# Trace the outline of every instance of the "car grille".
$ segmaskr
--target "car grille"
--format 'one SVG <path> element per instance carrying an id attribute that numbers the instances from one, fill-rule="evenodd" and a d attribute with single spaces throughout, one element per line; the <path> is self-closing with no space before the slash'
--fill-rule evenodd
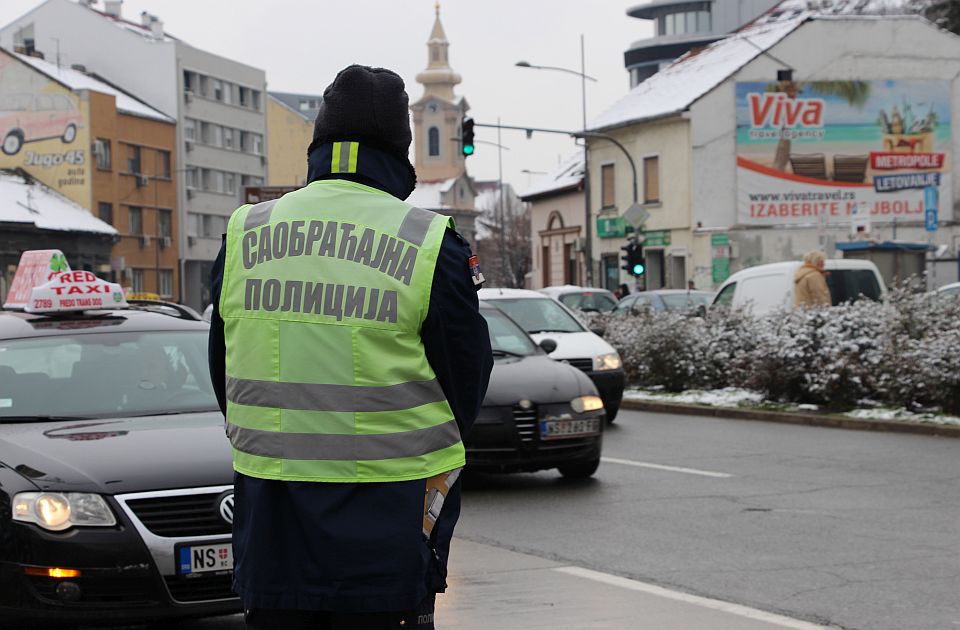
<path id="1" fill-rule="evenodd" d="M 232 590 L 232 572 L 231 574 L 188 578 L 169 576 L 163 577 L 173 599 L 179 602 L 193 602 L 228 599 L 236 598 L 237 596 Z"/>
<path id="2" fill-rule="evenodd" d="M 69 579 L 79 586 L 81 594 L 76 604 L 91 604 L 95 603 L 108 604 L 142 605 L 156 602 L 155 584 L 151 577 L 83 577 Z M 54 601 L 61 602 L 56 593 L 57 586 L 66 580 L 35 576 L 27 578 L 39 596 Z"/>
<path id="3" fill-rule="evenodd" d="M 577 358 L 573 359 L 567 359 L 563 361 L 582 371 L 588 372 L 589 371 L 593 371 L 593 358 Z"/>
<path id="4" fill-rule="evenodd" d="M 518 404 L 513 409 L 513 417 L 521 443 L 533 443 L 537 432 L 537 409 L 535 406 L 529 409 L 522 409 Z"/>
<path id="5" fill-rule="evenodd" d="M 222 493 L 203 493 L 126 500 L 127 505 L 147 529 L 157 536 L 170 537 L 177 537 L 230 534 L 233 528 L 221 518 L 217 501 Z"/>

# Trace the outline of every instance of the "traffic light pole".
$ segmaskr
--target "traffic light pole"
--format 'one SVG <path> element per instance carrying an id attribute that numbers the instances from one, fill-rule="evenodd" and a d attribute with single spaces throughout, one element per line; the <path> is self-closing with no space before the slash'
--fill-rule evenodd
<path id="1" fill-rule="evenodd" d="M 606 134 L 586 131 L 587 130 L 573 131 L 508 125 L 496 124 L 484 124 L 473 121 L 473 127 L 497 128 L 498 132 L 503 129 L 523 131 L 530 137 L 533 132 L 548 133 L 566 135 L 574 138 L 593 139 L 601 139 L 609 141 L 619 148 L 626 157 L 631 168 L 632 176 L 632 199 L 634 204 L 638 204 L 638 180 L 636 166 L 632 157 L 624 145 L 614 138 Z M 588 284 L 593 285 L 593 273 L 594 263 L 592 253 L 592 216 L 587 216 L 585 228 L 587 243 L 585 251 L 587 260 L 587 276 Z M 589 187 L 588 154 L 586 143 L 584 143 L 584 193 L 586 197 L 585 203 L 589 213 L 590 192 Z"/>

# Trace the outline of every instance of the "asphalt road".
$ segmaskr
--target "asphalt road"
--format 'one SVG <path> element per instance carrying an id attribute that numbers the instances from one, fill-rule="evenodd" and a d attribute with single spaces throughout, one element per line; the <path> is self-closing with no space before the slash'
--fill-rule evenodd
<path id="1" fill-rule="evenodd" d="M 592 481 L 567 483 L 554 472 L 507 476 L 476 476 L 468 482 L 463 514 L 457 532 L 459 537 L 820 623 L 865 630 L 942 630 L 960 627 L 960 440 L 623 411 L 605 438 L 604 463 Z"/>
<path id="2" fill-rule="evenodd" d="M 623 410 L 605 438 L 604 461 L 594 480 L 567 483 L 555 472 L 515 475 L 475 475 L 468 477 L 458 537 L 581 567 L 822 624 L 860 630 L 960 630 L 960 439 L 864 432 L 756 422 L 643 413 Z M 239 616 L 186 623 L 181 628 L 193 630 L 242 629 Z"/>

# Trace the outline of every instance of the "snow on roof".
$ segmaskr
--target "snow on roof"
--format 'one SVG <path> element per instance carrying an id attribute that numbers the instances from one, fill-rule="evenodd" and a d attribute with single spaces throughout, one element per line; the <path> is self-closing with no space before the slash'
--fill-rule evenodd
<path id="1" fill-rule="evenodd" d="M 406 201 L 414 206 L 426 209 L 435 209 L 445 207 L 442 202 L 441 194 L 449 191 L 451 186 L 455 183 L 456 178 L 452 178 L 447 180 L 436 182 L 418 182 L 415 189 Z"/>
<path id="2" fill-rule="evenodd" d="M 10 223 L 33 224 L 39 229 L 49 230 L 90 232 L 113 235 L 118 233 L 115 228 L 89 213 L 84 208 L 49 188 L 35 183 L 27 183 L 23 178 L 8 171 L 0 171 L 0 223 Z"/>
<path id="3" fill-rule="evenodd" d="M 753 59 L 783 39 L 805 21 L 806 14 L 789 19 L 754 25 L 716 42 L 697 52 L 690 52 L 632 89 L 629 93 L 593 120 L 587 127 L 593 132 L 629 124 L 633 122 L 667 116 L 684 111 L 695 101 L 725 80 Z"/>
<path id="4" fill-rule="evenodd" d="M 569 157 L 553 171 L 540 178 L 527 189 L 520 194 L 521 199 L 526 200 L 530 198 L 545 195 L 551 193 L 558 193 L 579 187 L 583 181 L 584 165 L 582 152 L 577 152 Z"/>
<path id="5" fill-rule="evenodd" d="M 10 53 L 18 59 L 47 76 L 65 85 L 72 90 L 91 90 L 116 96 L 116 109 L 125 113 L 175 124 L 175 120 L 115 87 L 103 81 L 85 73 L 63 66 L 59 67 L 50 61 L 17 53 Z"/>
<path id="6" fill-rule="evenodd" d="M 757 24 L 803 16 L 832 16 L 897 15 L 909 13 L 911 0 L 784 0 L 754 22 Z"/>

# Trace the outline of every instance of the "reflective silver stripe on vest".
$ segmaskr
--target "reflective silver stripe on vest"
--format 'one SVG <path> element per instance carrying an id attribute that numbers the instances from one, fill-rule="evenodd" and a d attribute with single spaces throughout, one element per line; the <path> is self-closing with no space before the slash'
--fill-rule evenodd
<path id="1" fill-rule="evenodd" d="M 325 460 L 348 461 L 381 460 L 420 456 L 460 443 L 459 429 L 454 419 L 429 428 L 397 433 L 360 435 L 285 433 L 244 428 L 227 423 L 227 434 L 233 447 L 239 451 L 257 456 L 289 460 Z"/>
<path id="2" fill-rule="evenodd" d="M 412 206 L 405 216 L 402 222 L 397 235 L 398 237 L 411 243 L 418 247 L 422 246 L 431 223 L 435 215 L 435 213 Z"/>
<path id="3" fill-rule="evenodd" d="M 249 209 L 244 222 L 244 230 L 248 230 L 265 225 L 269 222 L 271 213 L 275 204 L 280 199 L 273 199 L 255 205 Z"/>
<path id="4" fill-rule="evenodd" d="M 365 412 L 398 411 L 445 400 L 445 396 L 437 380 L 415 381 L 387 386 L 361 386 L 281 382 L 241 379 L 227 376 L 226 391 L 228 400 L 237 404 L 272 408 L 340 412 Z"/>
<path id="5" fill-rule="evenodd" d="M 350 164 L 350 155 L 353 143 L 349 142 L 341 142 L 339 166 L 339 173 L 351 173 L 349 166 Z"/>

